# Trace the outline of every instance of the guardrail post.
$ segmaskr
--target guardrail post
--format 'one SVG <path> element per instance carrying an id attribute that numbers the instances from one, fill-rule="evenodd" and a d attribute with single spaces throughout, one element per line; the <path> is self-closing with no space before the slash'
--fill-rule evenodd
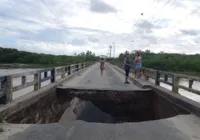
<path id="1" fill-rule="evenodd" d="M 68 67 L 67 65 L 64 69 L 64 74 L 65 72 L 64 76 L 67 72 L 68 75 Z"/>
<path id="2" fill-rule="evenodd" d="M 164 77 L 164 81 L 167 82 L 168 80 L 168 75 L 165 75 Z"/>
<path id="3" fill-rule="evenodd" d="M 178 93 L 178 89 L 179 81 L 179 77 L 178 77 L 174 75 L 173 74 L 173 78 L 172 81 L 173 79 L 172 84 L 172 91 L 176 93 Z"/>
<path id="4" fill-rule="evenodd" d="M 85 68 L 84 67 L 84 63 L 81 63 L 81 67 L 83 67 L 81 69 Z"/>
<path id="5" fill-rule="evenodd" d="M 44 73 L 44 78 L 47 78 L 48 74 L 48 72 L 46 70 Z"/>
<path id="6" fill-rule="evenodd" d="M 193 80 L 189 80 L 189 88 L 191 89 L 193 84 Z"/>
<path id="7" fill-rule="evenodd" d="M 51 71 L 51 83 L 54 83 L 56 80 L 56 69 L 54 67 Z"/>
<path id="8" fill-rule="evenodd" d="M 149 80 L 149 76 L 145 75 L 144 74 L 145 80 L 149 81 L 147 80 Z"/>
<path id="9" fill-rule="evenodd" d="M 6 99 L 6 103 L 11 102 L 13 97 L 13 89 L 12 91 L 13 85 L 13 79 L 12 74 L 11 76 L 7 76 L 6 78 L 5 87 L 4 91 L 5 90 Z"/>
<path id="10" fill-rule="evenodd" d="M 145 80 L 149 80 L 149 77 L 146 73 L 145 69 L 143 67 L 141 70 L 142 75 L 144 75 Z"/>
<path id="11" fill-rule="evenodd" d="M 22 86 L 23 85 L 25 85 L 27 81 L 27 77 L 26 76 L 22 76 L 21 79 Z"/>
<path id="12" fill-rule="evenodd" d="M 160 85 L 160 80 L 159 82 L 160 78 L 160 74 L 159 71 L 156 71 L 156 72 L 155 85 L 161 86 Z"/>
<path id="13" fill-rule="evenodd" d="M 82 68 L 82 67 L 81 63 L 77 64 L 79 65 L 79 70 L 83 69 Z"/>
<path id="14" fill-rule="evenodd" d="M 69 65 L 68 68 L 68 75 L 72 74 L 71 73 L 71 65 Z"/>
<path id="15" fill-rule="evenodd" d="M 75 72 L 73 71 L 76 71 L 76 65 L 74 64 L 72 65 L 70 65 L 71 73 L 71 74 Z"/>
<path id="16" fill-rule="evenodd" d="M 34 74 L 34 80 L 36 83 L 34 85 L 34 91 L 36 91 L 40 89 L 41 85 L 41 81 L 39 80 L 41 80 L 40 76 L 40 72 L 38 70 L 36 74 Z"/>
<path id="17" fill-rule="evenodd" d="M 63 68 L 61 69 L 62 75 L 61 73 L 61 78 L 65 78 L 65 68 Z"/>
<path id="18" fill-rule="evenodd" d="M 78 66 L 79 65 L 75 64 L 75 67 L 74 74 L 77 70 L 78 72 Z"/>

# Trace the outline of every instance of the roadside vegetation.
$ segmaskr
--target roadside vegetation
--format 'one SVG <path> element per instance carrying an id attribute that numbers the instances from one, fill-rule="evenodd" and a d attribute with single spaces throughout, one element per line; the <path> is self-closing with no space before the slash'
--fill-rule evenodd
<path id="1" fill-rule="evenodd" d="M 57 66 L 66 65 L 74 63 L 79 63 L 87 61 L 94 61 L 100 59 L 96 56 L 94 55 L 96 54 L 90 51 L 84 52 L 73 56 L 61 55 L 43 54 L 34 53 L 23 51 L 18 51 L 17 49 L 5 48 L 1 48 L 0 46 L 0 59 L 1 67 L 24 67 L 31 67 L 35 68 L 42 67 L 48 67 Z M 26 65 L 21 65 L 23 64 L 28 64 Z"/>
<path id="2" fill-rule="evenodd" d="M 158 53 L 154 53 L 149 50 L 147 50 L 141 52 L 142 58 L 142 63 L 143 67 L 166 71 L 184 74 L 189 75 L 200 76 L 200 54 L 188 55 L 184 54 L 166 53 L 162 52 Z M 124 55 L 122 52 L 117 59 L 115 59 L 116 62 L 123 63 L 124 59 Z M 134 50 L 130 55 L 131 63 L 133 62 L 134 52 Z"/>

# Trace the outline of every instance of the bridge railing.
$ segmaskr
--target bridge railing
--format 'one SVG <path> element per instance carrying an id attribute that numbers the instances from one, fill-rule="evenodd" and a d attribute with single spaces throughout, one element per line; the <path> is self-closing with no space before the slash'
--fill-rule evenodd
<path id="1" fill-rule="evenodd" d="M 82 63 L 69 65 L 45 69 L 32 71 L 9 75 L 0 77 L 0 104 L 5 104 L 13 100 L 13 93 L 15 92 L 19 92 L 24 89 L 32 86 L 33 88 L 30 92 L 40 90 L 42 86 L 42 84 L 48 81 L 50 81 L 48 83 L 43 86 L 59 81 L 57 80 L 59 80 L 63 79 L 68 76 L 84 68 L 89 66 L 95 62 L 84 62 L 86 63 Z M 13 82 L 16 81 L 21 81 L 21 82 L 14 85 Z M 16 93 L 14 94 L 18 94 L 20 93 Z"/>
<path id="2" fill-rule="evenodd" d="M 195 82 L 200 82 L 200 78 L 192 76 L 190 76 L 168 72 L 156 70 L 146 68 L 142 68 L 142 73 L 147 81 L 149 77 L 150 78 L 155 79 L 155 85 L 160 85 L 160 83 L 164 83 L 168 85 L 172 86 L 172 91 L 176 93 L 180 92 L 179 91 L 179 89 L 182 89 L 187 91 L 190 92 L 200 95 L 200 91 L 196 89 L 193 88 L 194 81 Z M 188 86 L 182 85 L 180 83 L 180 79 L 184 79 L 188 81 Z M 150 75 L 148 74 L 151 73 Z"/>
<path id="3" fill-rule="evenodd" d="M 200 95 L 200 90 L 195 89 L 193 88 L 193 84 L 196 82 L 200 82 L 200 78 L 192 76 L 183 75 L 181 74 L 177 74 L 169 72 L 162 71 L 143 67 L 141 70 L 143 77 L 144 75 L 145 80 L 149 80 L 149 78 L 151 78 L 155 80 L 155 85 L 160 86 L 160 83 L 163 83 L 168 85 L 172 87 L 172 91 L 176 93 L 179 93 L 179 89 L 182 89 L 187 91 L 190 92 Z M 188 82 L 188 86 L 182 85 L 181 84 L 181 79 L 187 80 Z M 111 62 L 111 64 L 113 64 L 121 68 L 123 68 L 123 64 L 119 63 L 115 63 Z"/>

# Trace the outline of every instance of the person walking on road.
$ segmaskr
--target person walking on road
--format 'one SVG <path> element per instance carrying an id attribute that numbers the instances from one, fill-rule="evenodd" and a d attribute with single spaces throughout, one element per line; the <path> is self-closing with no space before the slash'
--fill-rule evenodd
<path id="1" fill-rule="evenodd" d="M 141 64 L 142 59 L 140 54 L 139 51 L 137 51 L 135 57 L 134 61 L 135 71 L 135 78 L 137 79 L 141 77 L 141 73 L 140 73 L 142 66 L 142 62 Z"/>
<path id="2" fill-rule="evenodd" d="M 125 84 L 130 84 L 128 81 L 128 80 L 130 69 L 131 65 L 130 67 L 130 62 L 129 55 L 128 51 L 125 52 L 124 63 L 125 77 Z"/>
<path id="3" fill-rule="evenodd" d="M 100 63 L 101 77 L 103 75 L 104 65 L 104 59 L 102 57 Z"/>

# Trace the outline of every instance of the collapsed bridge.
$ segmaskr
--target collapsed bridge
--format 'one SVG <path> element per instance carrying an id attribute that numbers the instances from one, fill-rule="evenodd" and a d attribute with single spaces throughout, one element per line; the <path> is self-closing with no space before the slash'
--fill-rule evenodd
<path id="1" fill-rule="evenodd" d="M 45 139 L 45 138 L 62 140 L 67 139 L 77 140 L 81 139 L 85 140 L 92 139 L 136 139 L 140 140 L 149 139 L 163 139 L 167 137 L 169 139 L 198 139 L 200 128 L 198 124 L 200 113 L 200 106 L 199 104 L 180 95 L 146 81 L 140 80 L 135 80 L 131 74 L 131 80 L 133 83 L 129 85 L 124 85 L 124 77 L 123 70 L 108 63 L 106 63 L 106 68 L 102 77 L 99 70 L 99 65 L 95 64 L 76 72 L 70 80 L 67 78 L 61 82 L 56 83 L 40 90 L 24 96 L 19 99 L 14 100 L 1 108 L 4 118 L 7 123 L 2 125 L 5 130 L 1 135 L 6 139 L 24 140 L 29 138 L 36 139 Z"/>

